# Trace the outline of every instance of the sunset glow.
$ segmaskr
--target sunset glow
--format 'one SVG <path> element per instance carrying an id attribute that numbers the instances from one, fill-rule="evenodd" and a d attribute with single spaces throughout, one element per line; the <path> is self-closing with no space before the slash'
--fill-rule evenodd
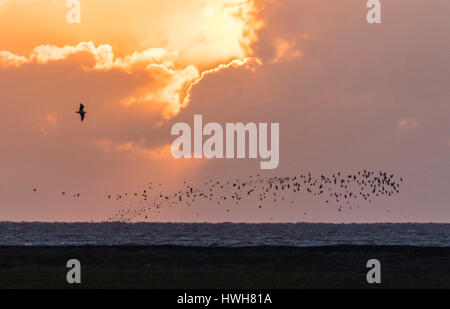
<path id="1" fill-rule="evenodd" d="M 436 0 L 410 5 L 408 0 L 383 2 L 382 23 L 368 23 L 366 1 L 180 0 L 80 1 L 80 22 L 69 22 L 66 0 L 0 0 L 0 111 L 3 117 L 0 126 L 0 194 L 3 199 L 0 209 L 0 220 L 75 221 L 102 220 L 122 209 L 143 204 L 104 199 L 111 192 L 139 191 L 150 182 L 161 183 L 161 196 L 183 190 L 188 182 L 202 184 L 211 179 L 243 179 L 259 174 L 263 177 L 289 177 L 302 172 L 316 175 L 351 174 L 361 170 L 386 171 L 405 180 L 400 192 L 387 199 L 353 205 L 331 205 L 306 193 L 290 203 L 280 199 L 261 206 L 256 198 L 241 208 L 231 203 L 225 207 L 200 203 L 194 207 L 165 207 L 148 221 L 327 222 L 450 221 L 448 188 L 449 182 L 449 140 L 448 41 L 444 30 L 449 29 L 449 0 Z M 223 158 L 175 159 L 171 152 L 171 129 L 175 123 L 193 124 L 194 115 L 202 115 L 205 123 L 279 124 L 279 150 L 273 169 L 261 171 L 259 155 Z M 64 199 L 61 192 L 80 191 L 80 200 Z M 78 110 L 81 103 L 86 111 Z"/>

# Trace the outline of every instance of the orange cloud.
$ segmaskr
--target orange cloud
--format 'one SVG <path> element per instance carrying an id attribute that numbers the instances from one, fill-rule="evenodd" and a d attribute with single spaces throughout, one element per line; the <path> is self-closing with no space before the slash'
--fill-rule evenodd
<path id="1" fill-rule="evenodd" d="M 235 59 L 200 72 L 194 64 L 186 67 L 177 67 L 177 52 L 169 52 L 161 48 L 149 49 L 141 52 L 137 52 L 123 58 L 115 58 L 110 45 L 101 45 L 97 47 L 91 42 L 83 42 L 75 46 L 67 46 L 61 47 L 46 45 L 36 47 L 29 57 L 18 56 L 6 51 L 0 52 L 0 66 L 5 67 L 18 67 L 33 63 L 44 65 L 50 62 L 65 61 L 69 56 L 81 53 L 87 53 L 93 56 L 95 63 L 92 67 L 82 63 L 82 68 L 86 71 L 97 71 L 122 70 L 129 74 L 145 71 L 151 76 L 157 77 L 159 86 L 143 89 L 138 89 L 128 97 L 121 100 L 126 106 L 138 103 L 152 103 L 156 105 L 161 102 L 166 105 L 162 116 L 167 119 L 175 115 L 188 104 L 193 86 L 199 83 L 205 76 L 227 68 L 242 66 L 248 64 L 252 58 Z"/>
<path id="2" fill-rule="evenodd" d="M 123 56 L 116 56 L 113 49 L 117 47 L 117 42 L 97 44 L 92 41 L 85 41 L 70 45 L 59 46 L 47 43 L 34 47 L 27 57 L 7 50 L 0 51 L 0 67 L 12 69 L 27 65 L 46 65 L 50 63 L 66 61 L 69 57 L 79 54 L 88 54 L 93 58 L 94 64 L 78 63 L 85 72 L 118 70 L 131 74 L 147 74 L 150 79 L 157 81 L 146 87 L 139 86 L 126 97 L 118 98 L 124 105 L 143 104 L 148 106 L 149 110 L 157 110 L 161 113 L 161 117 L 166 120 L 178 114 L 181 109 L 189 104 L 193 87 L 199 83 L 206 75 L 212 74 L 221 70 L 245 65 L 250 68 L 249 63 L 258 63 L 259 59 L 253 59 L 252 45 L 257 39 L 257 32 L 264 25 L 257 17 L 258 10 L 253 0 L 223 0 L 211 2 L 200 1 L 182 15 L 180 19 L 191 17 L 188 22 L 190 30 L 187 35 L 185 29 L 178 26 L 184 21 L 177 23 L 168 22 L 178 28 L 167 28 L 168 39 L 160 41 L 160 46 L 137 50 Z M 88 10 L 92 4 L 83 4 L 83 9 Z M 186 5 L 178 1 L 175 5 Z M 33 6 L 34 1 L 30 1 L 29 6 Z"/>
<path id="3" fill-rule="evenodd" d="M 171 150 L 171 145 L 169 144 L 153 148 L 149 148 L 144 145 L 148 142 L 145 140 L 137 141 L 129 141 L 120 143 L 116 143 L 111 140 L 107 139 L 104 139 L 96 141 L 96 146 L 104 152 L 120 154 L 120 153 L 125 154 L 128 158 L 133 159 L 150 159 L 154 160 L 159 159 L 172 159 Z"/>
<path id="4" fill-rule="evenodd" d="M 297 49 L 295 40 L 288 41 L 288 40 L 281 38 L 276 38 L 273 43 L 274 45 L 275 51 L 275 55 L 270 62 L 272 63 L 276 63 L 283 59 L 288 60 L 294 58 L 298 58 L 302 56 L 302 53 Z"/>
<path id="5" fill-rule="evenodd" d="M 29 61 L 26 57 L 18 56 L 10 52 L 6 51 L 0 51 L 0 66 L 4 67 L 8 67 L 12 66 L 14 67 L 18 67 L 28 62 Z"/>

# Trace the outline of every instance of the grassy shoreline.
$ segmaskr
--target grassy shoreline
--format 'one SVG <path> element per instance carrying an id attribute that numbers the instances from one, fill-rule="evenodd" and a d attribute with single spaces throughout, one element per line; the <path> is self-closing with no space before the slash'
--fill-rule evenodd
<path id="1" fill-rule="evenodd" d="M 241 248 L 207 247 L 147 246 L 86 246 L 54 247 L 0 247 L 0 288 L 74 288 L 65 282 L 67 261 L 74 258 L 80 260 L 82 267 L 82 284 L 74 287 L 81 288 L 370 288 L 375 287 L 366 283 L 367 261 L 374 258 L 380 260 L 382 271 L 382 283 L 376 287 L 384 288 L 450 288 L 450 247 L 364 246 L 290 247 L 249 247 Z"/>

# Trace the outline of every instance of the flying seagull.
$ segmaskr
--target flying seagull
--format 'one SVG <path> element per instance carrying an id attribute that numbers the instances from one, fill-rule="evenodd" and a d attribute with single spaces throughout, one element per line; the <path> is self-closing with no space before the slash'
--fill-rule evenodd
<path id="1" fill-rule="evenodd" d="M 79 114 L 80 114 L 81 120 L 82 121 L 84 120 L 85 116 L 86 113 L 84 109 L 84 105 L 82 104 L 81 103 L 78 111 L 75 112 Z"/>

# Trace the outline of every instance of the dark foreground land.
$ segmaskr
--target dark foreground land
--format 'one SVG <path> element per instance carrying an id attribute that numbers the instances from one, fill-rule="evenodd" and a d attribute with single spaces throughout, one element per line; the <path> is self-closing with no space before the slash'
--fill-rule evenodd
<path id="1" fill-rule="evenodd" d="M 81 262 L 82 272 L 82 283 L 76 288 L 366 288 L 375 286 L 366 283 L 367 261 L 374 258 L 381 261 L 382 283 L 376 287 L 393 288 L 450 288 L 450 248 L 393 247 L 385 246 L 347 246 L 300 248 L 278 247 L 230 248 L 169 247 L 163 246 L 131 247 L 133 246 L 111 247 L 0 247 L 0 288 L 72 288 L 76 286 L 66 284 L 67 260 L 75 258 Z"/>

